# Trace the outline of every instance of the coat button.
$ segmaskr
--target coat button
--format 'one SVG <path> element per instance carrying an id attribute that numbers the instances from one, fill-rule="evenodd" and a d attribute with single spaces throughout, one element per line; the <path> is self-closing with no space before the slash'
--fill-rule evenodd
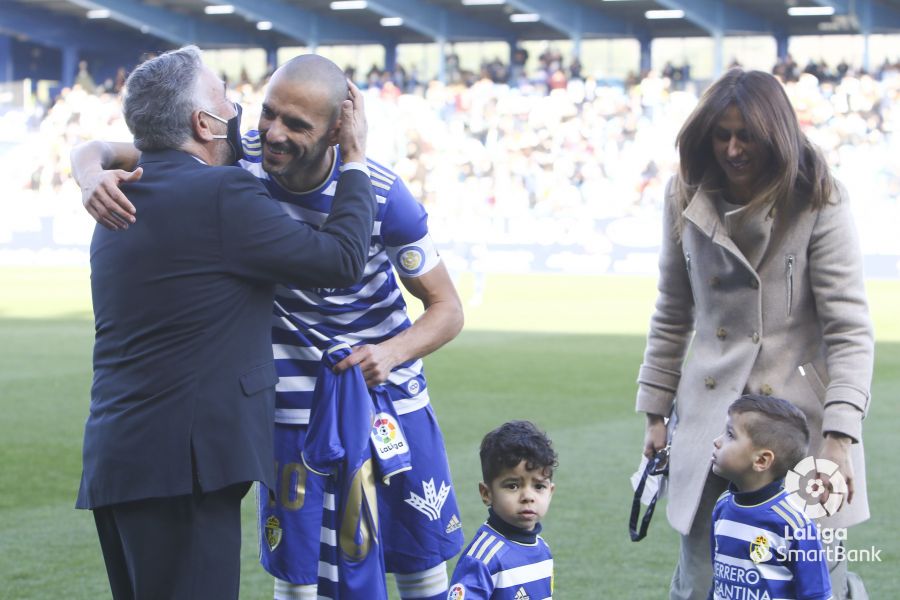
<path id="1" fill-rule="evenodd" d="M 716 382 L 714 378 L 710 376 L 707 376 L 704 381 L 706 389 L 711 389 L 715 388 Z"/>
<path id="2" fill-rule="evenodd" d="M 749 284 L 752 289 L 757 289 L 759 288 L 759 284 L 758 280 L 754 277 L 751 276 L 749 279 Z"/>
<path id="3" fill-rule="evenodd" d="M 754 344 L 759 343 L 760 337 L 758 332 L 753 332 L 753 333 L 751 337 L 752 341 Z"/>
<path id="4" fill-rule="evenodd" d="M 720 278 L 717 276 L 713 276 L 709 281 L 711 287 L 715 288 L 719 287 L 719 286 L 721 282 Z"/>
<path id="5" fill-rule="evenodd" d="M 725 339 L 727 335 L 726 329 L 723 327 L 719 327 L 716 332 L 716 336 L 721 340 Z"/>
<path id="6" fill-rule="evenodd" d="M 761 394 L 768 396 L 772 396 L 773 394 L 773 390 L 771 386 L 767 384 L 764 384 L 760 389 Z"/>

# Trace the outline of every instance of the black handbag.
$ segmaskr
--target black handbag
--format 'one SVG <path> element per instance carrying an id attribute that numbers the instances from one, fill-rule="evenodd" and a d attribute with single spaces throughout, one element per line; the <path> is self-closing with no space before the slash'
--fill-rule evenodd
<path id="1" fill-rule="evenodd" d="M 655 452 L 652 458 L 648 460 L 639 482 L 635 490 L 629 524 L 629 531 L 632 542 L 638 542 L 646 536 L 655 508 L 656 503 L 660 494 L 660 490 L 656 493 L 650 502 L 643 517 L 640 521 L 640 529 L 638 529 L 638 521 L 640 513 L 641 501 L 648 476 L 668 475 L 669 469 L 669 445 Z"/>

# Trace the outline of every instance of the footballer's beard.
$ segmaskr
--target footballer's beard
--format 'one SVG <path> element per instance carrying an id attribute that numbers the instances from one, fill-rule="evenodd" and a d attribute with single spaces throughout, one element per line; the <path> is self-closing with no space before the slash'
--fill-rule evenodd
<path id="1" fill-rule="evenodd" d="M 311 186 L 308 177 L 322 167 L 327 160 L 330 147 L 325 140 L 322 140 L 309 150 L 305 152 L 295 144 L 287 143 L 271 144 L 263 140 L 263 167 L 266 172 L 277 180 L 284 186 L 295 191 L 301 191 L 305 188 L 313 187 L 317 182 L 312 182 Z M 277 152 L 282 160 L 274 163 L 266 158 L 270 152 Z"/>

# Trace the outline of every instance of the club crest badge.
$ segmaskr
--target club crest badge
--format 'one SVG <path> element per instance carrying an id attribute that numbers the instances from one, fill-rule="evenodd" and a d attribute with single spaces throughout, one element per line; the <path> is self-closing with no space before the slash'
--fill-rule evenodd
<path id="1" fill-rule="evenodd" d="M 423 250 L 417 246 L 408 246 L 401 249 L 399 253 L 399 265 L 404 274 L 415 275 L 422 269 L 425 261 L 425 255 Z"/>
<path id="2" fill-rule="evenodd" d="M 750 545 L 750 558 L 756 565 L 767 561 L 772 557 L 769 546 L 770 546 L 769 540 L 764 535 L 758 535 Z"/>
<path id="3" fill-rule="evenodd" d="M 280 526 L 280 522 L 278 518 L 274 516 L 270 516 L 266 521 L 265 526 L 265 540 L 270 551 L 275 551 L 282 539 L 283 530 Z"/>

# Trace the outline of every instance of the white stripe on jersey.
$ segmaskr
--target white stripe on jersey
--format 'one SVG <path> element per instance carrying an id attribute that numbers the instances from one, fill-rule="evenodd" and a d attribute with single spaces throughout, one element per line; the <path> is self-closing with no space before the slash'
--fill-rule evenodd
<path id="1" fill-rule="evenodd" d="M 309 409 L 285 408 L 275 408 L 275 422 L 280 424 L 301 425 L 309 425 L 311 410 Z M 425 407 L 429 404 L 430 399 L 427 389 L 414 397 L 395 400 L 393 406 L 398 415 L 405 415 Z"/>
<path id="2" fill-rule="evenodd" d="M 416 396 L 411 398 L 405 399 L 395 400 L 393 405 L 398 415 L 404 415 L 420 409 L 428 405 L 430 400 L 427 389 Z"/>
<path id="3" fill-rule="evenodd" d="M 479 547 L 485 540 L 489 534 L 486 532 L 482 532 L 479 536 L 471 545 L 467 553 L 468 556 L 473 556 L 477 551 Z"/>
<path id="4" fill-rule="evenodd" d="M 449 583 L 445 562 L 435 567 L 411 574 L 403 574 L 395 573 L 395 579 L 402 598 L 426 598 L 446 593 Z"/>
<path id="5" fill-rule="evenodd" d="M 327 322 L 330 325 L 335 323 L 343 325 L 346 325 L 366 315 L 370 310 L 391 306 L 396 300 L 401 293 L 398 287 L 384 299 L 362 310 L 346 312 L 334 315 L 328 315 Z M 302 322 L 307 324 L 313 326 L 324 321 L 321 313 L 313 312 L 293 312 L 291 314 Z M 353 296 L 332 296 L 329 300 L 336 298 L 340 301 L 336 303 L 349 303 L 354 301 Z M 345 302 L 344 298 L 349 298 L 350 300 Z"/>
<path id="6" fill-rule="evenodd" d="M 298 299 L 315 306 L 321 305 L 327 301 L 324 298 L 313 292 L 313 289 L 300 289 L 277 285 L 276 288 L 276 298 L 285 298 Z M 369 257 L 365 266 L 361 281 L 382 270 L 385 265 L 389 263 L 388 257 L 384 255 L 379 259 L 380 249 L 376 246 L 370 246 L 369 251 Z M 330 296 L 329 300 L 334 298 L 339 296 Z"/>
<path id="7" fill-rule="evenodd" d="M 389 172 L 383 168 L 369 160 L 367 160 L 367 165 L 370 169 L 371 177 L 383 180 L 392 183 L 396 180 L 397 176 Z"/>
<path id="8" fill-rule="evenodd" d="M 322 226 L 327 218 L 327 214 L 316 211 L 285 202 L 279 202 L 285 212 L 294 219 L 308 223 L 318 228 Z M 381 229 L 381 221 L 376 219 L 373 223 L 372 235 L 376 236 L 380 235 Z"/>
<path id="9" fill-rule="evenodd" d="M 790 509 L 786 509 L 779 504 L 781 503 L 777 503 L 772 505 L 772 510 L 782 518 L 792 528 L 796 529 L 801 527 L 801 525 L 797 523 L 796 516 Z"/>
<path id="10" fill-rule="evenodd" d="M 389 374 L 388 381 L 394 384 L 401 385 L 420 374 L 422 370 L 420 363 L 421 359 L 416 359 L 418 360 L 408 367 L 397 369 L 393 371 Z"/>
<path id="11" fill-rule="evenodd" d="M 329 580 L 335 583 L 339 583 L 338 567 L 323 561 L 319 561 L 318 566 L 318 576 Z M 324 598 L 326 597 L 320 596 L 318 598 Z"/>
<path id="12" fill-rule="evenodd" d="M 275 422 L 280 424 L 301 425 L 308 425 L 310 418 L 311 409 L 281 408 L 275 408 Z"/>
<path id="13" fill-rule="evenodd" d="M 749 543 L 755 541 L 756 537 L 763 534 L 769 541 L 769 546 L 774 552 L 774 549 L 787 547 L 787 545 L 782 537 L 770 531 L 756 527 L 746 525 L 742 523 L 726 519 L 721 519 L 715 522 L 715 535 L 722 535 L 744 541 Z"/>
<path id="14" fill-rule="evenodd" d="M 388 307 L 395 303 L 401 292 L 399 288 L 395 288 L 390 294 L 380 301 L 369 305 L 366 309 L 355 311 L 346 312 L 339 315 L 329 315 L 328 324 L 337 323 L 344 325 L 348 324 L 364 316 L 372 310 Z M 315 319 L 316 313 L 299 313 L 300 318 L 306 322 L 310 322 L 305 319 Z M 343 304 L 345 298 L 349 300 L 348 304 L 358 299 L 353 296 L 345 296 L 339 298 Z"/>
<path id="15" fill-rule="evenodd" d="M 293 297 L 314 305 L 318 306 L 329 303 L 339 305 L 343 305 L 350 304 L 357 300 L 368 298 L 375 291 L 385 284 L 388 275 L 384 272 L 380 272 L 375 275 L 365 286 L 361 288 L 354 294 L 341 296 L 329 296 L 326 300 L 316 294 L 308 290 L 292 290 L 286 293 L 280 294 L 276 293 L 276 297 Z M 380 261 L 381 265 L 387 261 Z"/>
<path id="16" fill-rule="evenodd" d="M 311 392 L 315 389 L 316 377 L 306 376 L 281 376 L 276 386 L 276 391 L 281 392 Z"/>
<path id="17" fill-rule="evenodd" d="M 385 320 L 368 328 L 355 332 L 343 335 L 335 336 L 336 340 L 347 343 L 352 346 L 365 339 L 369 339 L 384 335 L 398 327 L 407 321 L 407 315 L 403 312 L 395 311 L 388 316 Z"/>
<path id="18" fill-rule="evenodd" d="M 799 507 L 792 503 L 793 496 L 789 496 L 782 500 L 777 504 L 786 510 L 790 514 L 794 516 L 799 528 L 803 528 L 813 523 L 809 517 L 805 515 L 803 506 L 799 506 Z"/>
<path id="19" fill-rule="evenodd" d="M 304 360 L 315 361 L 320 361 L 322 357 L 322 353 L 318 348 L 310 347 L 295 346 L 283 344 L 273 344 L 273 352 L 275 360 L 284 359 Z M 279 320 L 285 320 L 282 316 Z"/>
<path id="20" fill-rule="evenodd" d="M 323 509 L 334 511 L 335 509 L 335 497 L 333 493 L 325 492 L 323 500 Z"/>
<path id="21" fill-rule="evenodd" d="M 549 559 L 540 562 L 521 566 L 506 570 L 500 571 L 491 577 L 496 587 L 501 588 L 506 588 L 552 577 L 553 571 L 553 560 Z"/>
<path id="22" fill-rule="evenodd" d="M 724 564 L 741 568 L 745 570 L 758 570 L 763 578 L 769 580 L 780 580 L 789 581 L 793 579 L 793 575 L 787 567 L 780 565 L 761 563 L 757 564 L 750 560 L 742 559 L 720 553 L 716 553 L 715 561 Z"/>
<path id="23" fill-rule="evenodd" d="M 489 547 L 493 546 L 489 556 L 493 556 L 499 548 L 503 546 L 503 541 L 497 539 L 497 537 L 493 535 L 485 533 L 480 539 L 484 538 L 479 547 L 473 546 L 468 555 L 487 563 L 484 557 Z"/>
<path id="24" fill-rule="evenodd" d="M 505 543 L 498 541 L 485 556 L 483 561 L 487 565 L 490 561 L 503 546 Z"/>
<path id="25" fill-rule="evenodd" d="M 337 535 L 335 530 L 322 526 L 320 532 L 320 543 L 323 543 L 327 545 L 333 546 L 337 546 Z"/>

